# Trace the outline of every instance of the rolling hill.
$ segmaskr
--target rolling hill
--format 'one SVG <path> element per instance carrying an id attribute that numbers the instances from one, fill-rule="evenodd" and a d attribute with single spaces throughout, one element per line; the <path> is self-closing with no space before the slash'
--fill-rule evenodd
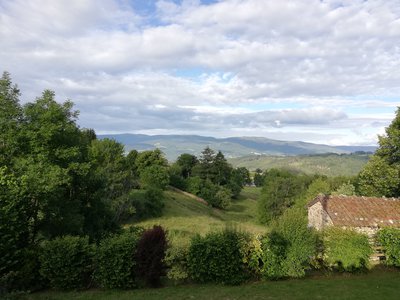
<path id="1" fill-rule="evenodd" d="M 245 187 L 242 191 L 239 199 L 233 200 L 231 206 L 226 210 L 221 210 L 210 207 L 174 190 L 169 190 L 165 192 L 165 206 L 162 217 L 153 218 L 131 224 L 126 224 L 126 226 L 135 225 L 142 226 L 146 228 L 150 228 L 154 225 L 160 225 L 167 229 L 169 237 L 172 243 L 184 243 L 189 242 L 190 238 L 197 233 L 201 234 L 205 234 L 210 231 L 223 229 L 227 226 L 233 226 L 237 228 L 258 234 L 266 233 L 267 227 L 258 224 L 256 220 L 257 210 L 257 200 L 261 190 L 260 188 L 250 187 Z"/>
<path id="2" fill-rule="evenodd" d="M 169 161 L 174 161 L 181 153 L 189 153 L 198 156 L 205 147 L 208 146 L 213 149 L 222 151 L 227 158 L 234 158 L 252 155 L 263 155 L 290 156 L 310 154 L 334 153 L 338 154 L 349 153 L 357 151 L 374 151 L 376 147 L 352 147 L 342 146 L 336 147 L 325 145 L 308 143 L 297 141 L 281 141 L 269 139 L 261 137 L 241 137 L 219 138 L 191 135 L 154 135 L 132 134 L 110 134 L 106 135 L 98 135 L 100 139 L 108 138 L 113 139 L 125 145 L 126 151 L 134 149 L 140 151 L 158 148 L 164 152 Z"/>

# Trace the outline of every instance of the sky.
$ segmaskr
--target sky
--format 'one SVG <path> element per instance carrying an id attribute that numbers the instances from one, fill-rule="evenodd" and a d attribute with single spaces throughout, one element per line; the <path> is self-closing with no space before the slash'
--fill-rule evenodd
<path id="1" fill-rule="evenodd" d="M 219 137 L 240 136 L 255 136 L 283 140 L 296 140 L 333 145 L 376 145 L 378 134 L 383 134 L 393 118 L 400 103 L 400 0 L 292 0 L 224 0 L 218 1 L 206 0 L 101 0 L 0 0 L 0 71 L 8 71 L 21 90 L 21 103 L 32 102 L 46 89 L 54 90 L 57 101 L 72 100 L 80 114 L 78 124 L 82 127 L 95 129 L 97 133 L 190 134 Z"/>

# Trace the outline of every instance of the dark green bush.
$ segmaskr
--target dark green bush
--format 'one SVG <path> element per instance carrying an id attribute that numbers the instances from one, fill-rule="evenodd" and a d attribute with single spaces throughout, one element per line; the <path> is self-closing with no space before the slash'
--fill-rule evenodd
<path id="1" fill-rule="evenodd" d="M 367 236 L 349 229 L 344 229 L 333 227 L 324 230 L 323 244 L 324 250 L 323 260 L 326 266 L 342 271 L 353 272 L 369 268 L 369 258 L 372 253 L 372 249 Z"/>
<path id="2" fill-rule="evenodd" d="M 128 288 L 136 286 L 136 278 L 135 274 L 136 270 L 136 265 L 135 256 L 137 245 L 143 231 L 141 228 L 130 228 L 130 230 L 118 235 L 107 238 L 101 241 L 96 252 L 96 266 L 94 276 L 95 281 L 102 287 L 107 288 Z"/>
<path id="3" fill-rule="evenodd" d="M 283 277 L 294 277 L 296 278 L 305 276 L 305 271 L 310 268 L 310 263 L 316 252 L 317 238 L 315 233 L 307 227 L 307 220 L 301 209 L 287 209 L 281 217 L 271 224 L 271 233 L 262 241 L 263 257 L 263 265 L 262 273 L 265 278 L 275 279 Z"/>
<path id="4" fill-rule="evenodd" d="M 161 276 L 165 275 L 165 265 L 163 261 L 165 257 L 165 253 L 167 248 L 167 242 L 166 235 L 164 229 L 160 226 L 154 226 L 153 228 L 145 231 L 142 235 L 138 243 L 136 255 L 137 271 L 138 277 L 144 281 L 148 286 L 156 287 L 160 285 L 160 280 Z"/>
<path id="5" fill-rule="evenodd" d="M 73 289 L 87 287 L 89 283 L 93 268 L 93 256 L 94 252 L 91 244 L 90 246 L 88 237 L 65 236 L 44 243 L 40 255 L 40 273 L 44 278 L 48 280 L 51 287 L 61 289 Z"/>
<path id="6" fill-rule="evenodd" d="M 400 230 L 393 228 L 385 228 L 378 231 L 377 239 L 380 245 L 384 248 L 384 252 L 386 257 L 386 264 L 392 266 L 400 267 Z"/>
<path id="7" fill-rule="evenodd" d="M 221 232 L 208 233 L 204 238 L 199 235 L 195 236 L 191 241 L 188 257 L 188 267 L 190 276 L 196 281 L 201 282 L 210 282 L 234 285 L 239 284 L 246 280 L 246 274 L 244 269 L 243 258 L 240 247 L 240 235 L 237 231 L 227 229 Z"/>
<path id="8" fill-rule="evenodd" d="M 38 247 L 32 246 L 31 247 L 22 249 L 19 253 L 21 254 L 19 264 L 15 266 L 12 271 L 4 272 L 0 277 L 0 299 L 3 294 L 23 292 L 26 291 L 34 291 L 42 288 L 44 285 L 43 279 L 39 272 L 40 263 L 39 262 L 39 251 Z"/>

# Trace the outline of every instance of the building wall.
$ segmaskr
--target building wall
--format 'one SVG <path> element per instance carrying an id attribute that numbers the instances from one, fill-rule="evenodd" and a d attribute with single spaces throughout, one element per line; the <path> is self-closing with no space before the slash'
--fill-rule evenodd
<path id="1" fill-rule="evenodd" d="M 315 228 L 317 230 L 321 230 L 327 226 L 333 225 L 332 224 L 332 220 L 323 208 L 321 202 L 318 202 L 308 208 L 308 226 L 311 227 Z"/>

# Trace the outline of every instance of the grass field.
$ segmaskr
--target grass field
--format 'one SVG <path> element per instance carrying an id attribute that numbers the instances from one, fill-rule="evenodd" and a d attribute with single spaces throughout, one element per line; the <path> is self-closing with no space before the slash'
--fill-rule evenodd
<path id="1" fill-rule="evenodd" d="M 167 229 L 169 238 L 172 243 L 179 241 L 182 242 L 189 241 L 192 236 L 197 233 L 201 234 L 205 234 L 210 231 L 223 229 L 227 226 L 233 226 L 240 230 L 243 230 L 258 234 L 266 233 L 266 227 L 258 224 L 256 220 L 257 199 L 260 192 L 260 188 L 250 187 L 245 187 L 240 196 L 239 199 L 233 200 L 231 206 L 226 210 L 215 209 L 205 205 L 193 199 L 174 191 L 165 191 L 166 198 L 164 211 L 162 217 L 145 220 L 134 224 L 148 228 L 154 225 L 160 225 Z M 133 224 L 128 224 L 126 225 L 129 226 Z"/>
<path id="2" fill-rule="evenodd" d="M 338 275 L 310 277 L 299 280 L 272 281 L 252 283 L 234 287 L 213 285 L 190 285 L 172 286 L 156 289 L 141 289 L 125 291 L 116 290 L 108 291 L 93 290 L 81 292 L 51 292 L 37 293 L 23 297 L 23 299 L 31 300 L 42 299 L 58 299 L 62 300 L 67 299 L 108 299 L 112 300 L 139 299 L 147 300 L 192 299 L 203 299 L 207 300 L 220 299 L 232 300 L 237 299 L 244 299 L 248 300 L 257 299 L 282 299 L 289 300 L 296 299 L 300 300 L 323 299 L 329 300 L 334 299 L 376 299 L 383 300 L 400 299 L 400 272 L 397 270 L 379 268 L 367 274 L 351 275 Z"/>

